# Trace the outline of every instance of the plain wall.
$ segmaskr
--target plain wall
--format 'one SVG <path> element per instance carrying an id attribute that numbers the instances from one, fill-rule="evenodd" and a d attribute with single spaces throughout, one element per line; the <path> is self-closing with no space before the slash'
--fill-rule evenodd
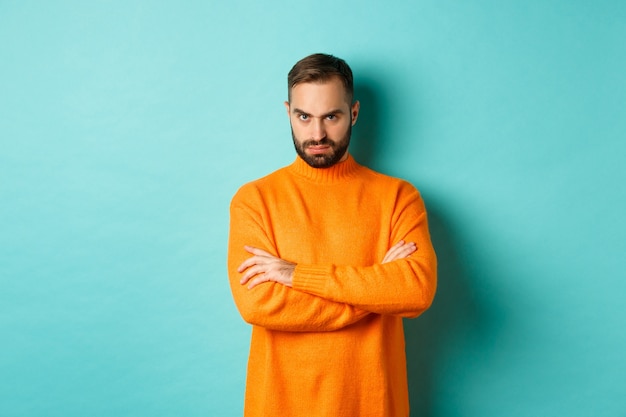
<path id="1" fill-rule="evenodd" d="M 207 1 L 0 1 L 0 415 L 10 417 L 137 416 L 241 416 L 250 329 L 241 319 L 231 298 L 225 269 L 229 200 L 240 185 L 292 162 L 295 157 L 284 107 L 287 72 L 297 60 L 313 52 L 335 53 L 351 64 L 363 112 L 353 134 L 353 155 L 374 169 L 409 180 L 421 190 L 429 210 L 432 235 L 439 258 L 439 290 L 432 310 L 406 324 L 412 415 L 429 417 L 544 416 L 626 416 L 625 252 L 626 60 L 626 1 L 328 1 L 315 2 Z"/>

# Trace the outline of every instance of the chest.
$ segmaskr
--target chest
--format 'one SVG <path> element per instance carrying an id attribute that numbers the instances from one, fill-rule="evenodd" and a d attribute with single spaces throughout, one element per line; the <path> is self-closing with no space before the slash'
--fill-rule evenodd
<path id="1" fill-rule="evenodd" d="M 267 216 L 269 231 L 280 256 L 294 262 L 329 264 L 369 265 L 381 260 L 389 245 L 392 202 L 365 187 L 347 189 L 340 186 L 306 189 L 297 187 L 273 196 L 272 206 L 276 208 Z"/>

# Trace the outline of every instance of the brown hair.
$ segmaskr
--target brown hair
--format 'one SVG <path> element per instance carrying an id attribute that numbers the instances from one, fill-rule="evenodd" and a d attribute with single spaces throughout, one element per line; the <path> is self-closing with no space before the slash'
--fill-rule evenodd
<path id="1" fill-rule="evenodd" d="M 354 93 L 353 84 L 353 76 L 352 71 L 348 65 L 344 60 L 328 54 L 317 53 L 308 56 L 297 62 L 289 72 L 288 77 L 288 99 L 291 100 L 291 91 L 294 86 L 300 83 L 316 82 L 320 83 L 328 81 L 334 77 L 338 77 L 343 83 L 349 104 L 351 105 Z"/>

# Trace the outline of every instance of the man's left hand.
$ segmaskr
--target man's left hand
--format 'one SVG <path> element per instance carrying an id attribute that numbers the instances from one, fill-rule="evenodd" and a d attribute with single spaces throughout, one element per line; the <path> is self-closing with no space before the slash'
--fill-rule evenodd
<path id="1" fill-rule="evenodd" d="M 291 288 L 293 275 L 296 264 L 286 261 L 258 248 L 250 246 L 244 246 L 245 250 L 253 255 L 242 263 L 238 268 L 238 272 L 245 273 L 239 282 L 243 285 L 248 284 L 248 290 L 262 283 L 270 281 L 280 283 Z"/>

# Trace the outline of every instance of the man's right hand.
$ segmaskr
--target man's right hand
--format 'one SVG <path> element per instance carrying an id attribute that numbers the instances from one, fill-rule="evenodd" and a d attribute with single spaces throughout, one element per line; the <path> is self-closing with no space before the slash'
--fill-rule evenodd
<path id="1" fill-rule="evenodd" d="M 416 244 L 413 242 L 409 242 L 407 243 L 402 240 L 396 244 L 389 249 L 383 258 L 382 263 L 385 263 L 400 259 L 406 258 L 407 257 L 417 250 Z"/>

